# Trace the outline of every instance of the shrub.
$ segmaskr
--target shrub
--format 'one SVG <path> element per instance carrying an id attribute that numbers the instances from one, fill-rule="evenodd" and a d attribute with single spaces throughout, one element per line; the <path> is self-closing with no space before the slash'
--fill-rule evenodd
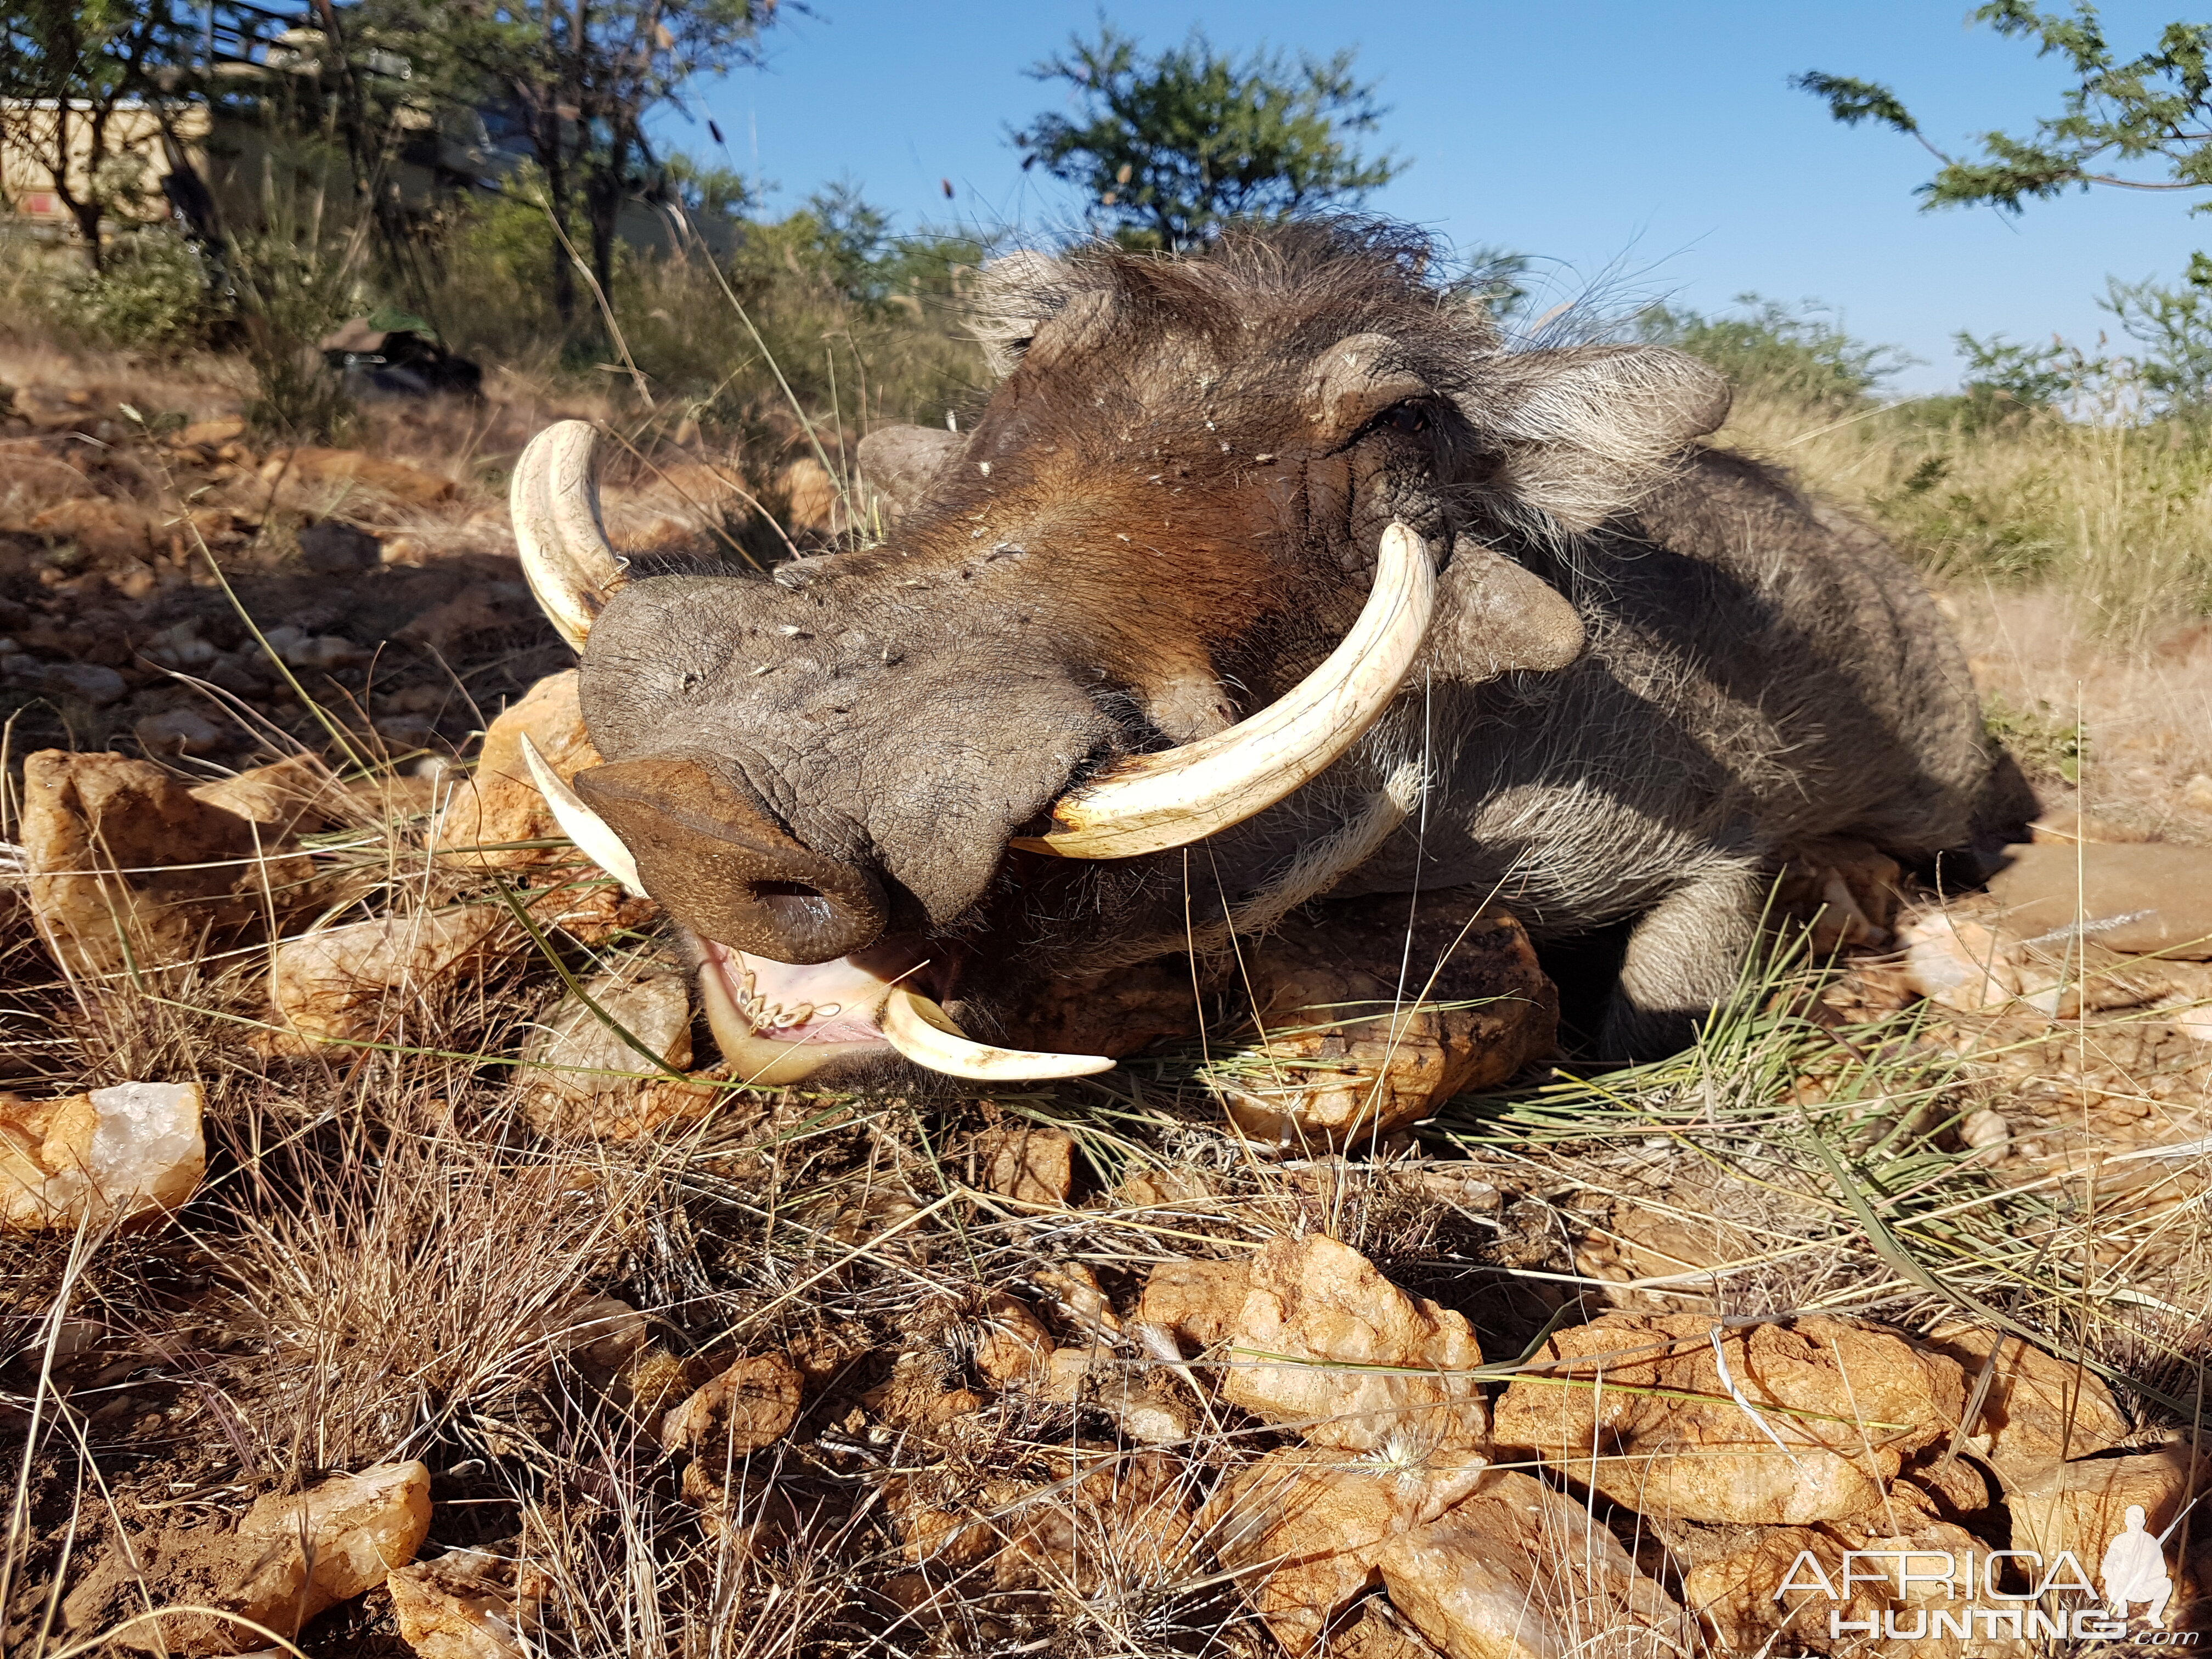
<path id="1" fill-rule="evenodd" d="M 1742 314 L 1715 317 L 1658 304 L 1640 313 L 1632 325 L 1637 338 L 1683 350 L 1722 371 L 1739 389 L 1825 406 L 1847 405 L 1863 401 L 1888 379 L 1915 361 L 1896 347 L 1868 343 L 1853 337 L 1821 306 L 1808 301 L 1795 312 L 1781 302 L 1747 292 L 1736 298 Z"/>

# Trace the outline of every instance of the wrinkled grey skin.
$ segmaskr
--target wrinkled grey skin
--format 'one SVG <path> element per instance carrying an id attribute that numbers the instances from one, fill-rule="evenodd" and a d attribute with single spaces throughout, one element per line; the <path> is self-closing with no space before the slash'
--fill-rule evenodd
<path id="1" fill-rule="evenodd" d="M 936 987 L 970 1029 L 991 1032 L 1042 976 L 1093 975 L 1256 926 L 1312 896 L 1493 888 L 1541 940 L 1626 927 L 1626 957 L 1595 1046 L 1607 1057 L 1638 1058 L 1675 1048 L 1736 981 L 1778 861 L 1807 836 L 1856 835 L 1912 866 L 2002 843 L 2033 810 L 2016 770 L 1987 739 L 1962 655 L 1922 586 L 1869 532 L 1802 496 L 1782 473 L 1688 441 L 1721 422 L 1727 389 L 1688 359 L 1645 348 L 1506 352 L 1483 317 L 1431 287 L 1419 239 L 1387 228 L 1338 224 L 1232 236 L 1212 258 L 1167 265 L 1104 251 L 1012 262 L 994 276 L 988 326 L 1011 371 L 969 434 L 872 437 L 900 515 L 884 548 L 806 561 L 773 580 L 690 573 L 635 581 L 595 624 L 584 659 L 583 705 L 595 744 L 610 760 L 685 755 L 811 851 L 867 872 L 889 896 L 890 929 L 960 975 Z M 1358 615 L 1382 527 L 1397 518 L 1425 537 L 1439 561 L 1439 610 L 1426 655 L 1389 714 L 1350 756 L 1282 804 L 1191 850 L 1107 864 L 1067 864 L 1006 851 L 1072 782 L 1120 754 L 1190 740 L 1266 704 L 1313 668 Z M 713 914 L 709 857 L 684 872 L 674 911 Z"/>

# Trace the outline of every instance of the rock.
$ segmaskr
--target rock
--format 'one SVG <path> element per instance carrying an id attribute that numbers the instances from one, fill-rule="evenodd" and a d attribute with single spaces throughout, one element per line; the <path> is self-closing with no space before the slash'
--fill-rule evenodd
<path id="1" fill-rule="evenodd" d="M 2088 1458 L 2049 1466 L 2034 1477 L 2005 1480 L 2014 1549 L 2040 1552 L 2048 1564 L 2062 1551 L 2069 1551 L 2094 1573 L 2110 1541 L 2129 1528 L 2127 1512 L 2132 1506 L 2142 1509 L 2145 1528 L 2154 1536 L 2164 1533 L 2191 1497 L 2191 1455 L 2187 1446 L 2178 1443 L 2135 1455 Z M 2169 1549 L 2169 1562 L 2179 1557 L 2179 1549 Z"/>
<path id="2" fill-rule="evenodd" d="M 487 904 L 386 917 L 320 930 L 282 942 L 271 954 L 270 994 L 279 1020 L 289 1031 L 307 1042 L 366 1039 L 445 987 L 480 970 L 497 937 L 513 927 L 504 908 Z"/>
<path id="3" fill-rule="evenodd" d="M 1872 844 L 1848 837 L 1815 837 L 1794 844 L 1777 880 L 1776 910 L 1809 927 L 1810 948 L 1824 957 L 1844 947 L 1879 947 L 1890 942 L 1889 928 L 1898 906 L 1901 867 Z"/>
<path id="4" fill-rule="evenodd" d="M 27 671 L 15 671 L 15 678 L 28 679 L 38 690 L 51 696 L 73 698 L 96 707 L 105 707 L 120 700 L 127 692 L 127 684 L 115 669 L 88 662 L 37 662 Z"/>
<path id="5" fill-rule="evenodd" d="M 196 799 L 232 813 L 261 828 L 263 844 L 272 844 L 283 836 L 337 827 L 356 811 L 380 811 L 386 803 L 374 799 L 358 804 L 322 763 L 311 756 L 300 755 L 192 787 L 190 792 Z"/>
<path id="6" fill-rule="evenodd" d="M 1165 1262 L 1154 1268 L 1142 1290 L 1133 1317 L 1138 1322 L 1170 1332 L 1194 1352 L 1212 1348 L 1233 1334 L 1251 1287 L 1253 1265 L 1249 1258 Z"/>
<path id="7" fill-rule="evenodd" d="M 1638 1569 L 1622 1544 L 1580 1504 L 1522 1473 L 1499 1470 L 1442 1518 L 1389 1540 L 1377 1556 L 1377 1567 L 1392 1604 L 1448 1659 L 1555 1659 L 1599 1641 L 1625 1646 L 1632 1635 L 1637 1651 L 1687 1654 L 1696 1649 L 1696 1626 L 1660 1585 Z"/>
<path id="8" fill-rule="evenodd" d="M 1380 1582 L 1377 1559 L 1393 1539 L 1439 1516 L 1474 1490 L 1486 1471 L 1480 1457 L 1466 1456 L 1420 1461 L 1350 1456 L 1334 1449 L 1304 1446 L 1274 1450 L 1227 1478 L 1200 1516 L 1200 1527 L 1278 1641 L 1294 1656 L 1311 1650 L 1328 1623 L 1354 1600 Z"/>
<path id="9" fill-rule="evenodd" d="M 235 1538 L 260 1545 L 263 1553 L 249 1582 L 243 1613 L 288 1637 L 325 1609 L 383 1583 L 391 1569 L 410 1564 L 428 1534 L 431 1512 L 428 1469 L 421 1462 L 406 1461 L 333 1477 L 296 1496 L 257 1499 L 240 1525 Z"/>
<path id="10" fill-rule="evenodd" d="M 1113 1364 L 1111 1352 L 1102 1346 L 1055 1348 L 1045 1357 L 1042 1366 L 1030 1381 L 1036 1398 L 1051 1403 L 1074 1404 L 1081 1399 L 1085 1383 L 1094 1370 L 1103 1370 Z"/>
<path id="11" fill-rule="evenodd" d="M 2212 776 L 2200 772 L 2192 775 L 2183 786 L 2180 798 L 2183 805 L 2198 812 L 2212 812 Z"/>
<path id="12" fill-rule="evenodd" d="M 1109 1364 L 1092 1395 L 1092 1403 L 1112 1418 L 1122 1442 L 1153 1447 L 1178 1447 L 1190 1441 L 1198 1426 L 1198 1417 L 1190 1406 L 1176 1395 L 1158 1372 L 1145 1372 L 1127 1364 Z"/>
<path id="13" fill-rule="evenodd" d="M 1061 1261 L 1040 1266 L 1033 1269 L 1030 1276 L 1037 1287 L 1053 1295 L 1062 1310 L 1085 1330 L 1117 1335 L 1122 1327 L 1093 1270 L 1080 1262 Z"/>
<path id="14" fill-rule="evenodd" d="M 1023 1202 L 1047 1206 L 1065 1206 L 1074 1187 L 1074 1139 L 1066 1131 L 1023 1125 L 1010 1125 L 985 1132 L 977 1137 L 977 1150 L 984 1164 L 984 1183 L 994 1191 Z"/>
<path id="15" fill-rule="evenodd" d="M 1212 1069 L 1208 1078 L 1239 1127 L 1254 1137 L 1280 1145 L 1346 1146 L 1358 1137 L 1384 1135 L 1424 1117 L 1455 1092 L 1499 1083 L 1554 1049 L 1558 999 L 1518 921 L 1498 913 L 1468 921 L 1486 896 L 1471 889 L 1427 895 L 1411 941 L 1413 984 L 1403 1000 L 1399 985 L 1407 948 L 1406 902 L 1400 896 L 1334 905 L 1321 920 L 1292 919 L 1244 952 L 1257 1041 Z"/>
<path id="16" fill-rule="evenodd" d="M 2035 1474 L 2054 1462 L 2094 1455 L 2123 1443 L 2131 1429 L 2107 1387 L 2094 1372 L 2057 1358 L 2017 1337 L 2003 1336 L 1984 1327 L 1954 1323 L 1938 1328 L 1921 1341 L 1960 1365 L 1970 1395 L 1989 1357 L 1992 1340 L 1998 1341 L 1996 1362 L 1980 1411 L 1968 1428 L 1966 1448 L 2005 1475 L 2008 1471 Z"/>
<path id="17" fill-rule="evenodd" d="M 635 979 L 609 973 L 583 982 L 583 998 L 567 996 L 544 1023 L 533 1026 L 523 1046 L 520 1079 L 532 1124 L 543 1133 L 557 1133 L 615 1114 L 637 1098 L 652 1079 L 688 1069 L 692 1059 L 691 1010 L 688 981 L 676 974 Z M 665 1071 L 659 1073 L 629 1039 L 659 1060 Z"/>
<path id="18" fill-rule="evenodd" d="M 145 969 L 193 958 L 209 944 L 233 939 L 258 924 L 266 902 L 283 906 L 311 871 L 304 860 L 264 858 L 270 842 L 243 817 L 199 799 L 155 764 L 117 755 L 43 750 L 25 761 L 21 834 L 29 872 L 28 897 L 40 931 L 65 969 L 89 974 L 118 973 L 129 964 Z"/>
<path id="19" fill-rule="evenodd" d="M 375 537 L 354 525 L 335 519 L 324 519 L 307 526 L 298 534 L 303 560 L 310 572 L 322 575 L 346 575 L 374 568 L 380 562 L 381 545 Z"/>
<path id="20" fill-rule="evenodd" d="M 646 1317 L 620 1297 L 592 1294 L 576 1302 L 544 1319 L 540 1330 L 552 1349 L 568 1354 L 594 1369 L 609 1373 L 616 1371 L 645 1346 L 649 1338 Z"/>
<path id="21" fill-rule="evenodd" d="M 802 457 L 784 466 L 776 482 L 776 491 L 787 503 L 786 520 L 792 534 L 835 534 L 845 526 L 838 483 L 816 458 Z"/>
<path id="22" fill-rule="evenodd" d="M 136 722 L 132 732 L 143 749 L 151 755 L 167 757 L 206 755 L 229 745 L 233 732 L 191 708 L 179 706 Z"/>
<path id="23" fill-rule="evenodd" d="M 1899 941 L 1905 950 L 1905 971 L 1908 985 L 1915 992 L 1957 1012 L 1975 1012 L 2000 1006 L 2019 994 L 2022 985 L 2014 954 L 2008 942 L 1991 929 L 1937 908 L 1907 919 L 1899 928 Z"/>
<path id="24" fill-rule="evenodd" d="M 289 668 L 311 672 L 326 672 L 364 661 L 371 653 L 340 635 L 313 635 L 296 626 L 281 625 L 265 629 L 262 636 L 267 650 Z"/>
<path id="25" fill-rule="evenodd" d="M 1992 1164 L 2002 1161 L 2011 1140 L 2011 1125 L 2002 1115 L 1987 1108 L 1970 1113 L 1959 1126 L 1960 1139 L 1974 1156 L 1974 1162 Z"/>
<path id="26" fill-rule="evenodd" d="M 976 1369 L 988 1381 L 1002 1386 L 1027 1377 L 1046 1367 L 1054 1349 L 1049 1332 L 1024 1304 L 1005 1291 L 994 1291 L 987 1300 L 982 1327 L 974 1340 L 973 1358 Z"/>
<path id="27" fill-rule="evenodd" d="M 247 424 L 240 416 L 211 417 L 189 423 L 174 434 L 172 442 L 178 447 L 201 447 L 214 448 L 235 441 L 244 436 Z"/>
<path id="28" fill-rule="evenodd" d="M 1953 1431 L 1964 1404 L 1966 1386 L 1957 1362 L 1894 1335 L 1837 1319 L 1814 1318 L 1724 1329 L 1717 1338 L 1729 1377 L 1753 1410 L 1734 1399 L 1714 1351 L 1714 1322 L 1702 1316 L 1613 1313 L 1552 1336 L 1498 1402 L 1495 1437 L 1499 1448 L 1523 1449 L 1614 1501 L 1638 1510 L 1697 1521 L 1799 1525 L 1856 1516 L 1879 1504 L 1905 1457 Z"/>
<path id="29" fill-rule="evenodd" d="M 2113 951 L 2133 955 L 2163 955 L 2183 960 L 2212 960 L 2212 848 L 2165 843 L 2035 845 L 2013 848 L 2013 861 L 1990 882 L 1990 895 L 2005 908 L 2004 926 L 2018 936 L 2031 937 L 2074 927 L 2078 904 L 2088 939 Z"/>
<path id="30" fill-rule="evenodd" d="M 1317 1235 L 1271 1241 L 1252 1261 L 1249 1291 L 1229 1340 L 1230 1365 L 1221 1379 L 1220 1395 L 1270 1423 L 1294 1425 L 1310 1443 L 1368 1452 L 1388 1444 L 1424 1449 L 1486 1447 L 1491 1425 L 1480 1382 L 1469 1374 L 1484 1361 L 1467 1319 L 1392 1285 L 1364 1256 L 1334 1240 Z"/>
<path id="31" fill-rule="evenodd" d="M 514 1559 L 481 1548 L 453 1549 L 434 1561 L 396 1568 L 386 1580 L 402 1638 L 421 1659 L 522 1659 L 538 1650 L 530 1641 L 539 1626 L 539 1609 L 551 1586 L 547 1576 Z"/>
<path id="32" fill-rule="evenodd" d="M 82 496 L 60 502 L 33 516 L 27 526 L 31 532 L 52 539 L 73 542 L 91 559 L 102 562 L 127 558 L 143 557 L 155 551 L 152 522 L 143 510 L 129 503 L 103 497 Z"/>
<path id="33" fill-rule="evenodd" d="M 1186 1477 L 1181 1463 L 1157 1451 L 1110 1457 L 1103 1468 L 1079 1475 L 1064 1490 L 1029 1493 L 1004 1523 L 1007 1541 L 993 1563 L 993 1582 L 1000 1589 L 1042 1587 L 1086 1599 L 1109 1585 L 1122 1595 L 1164 1592 L 1188 1580 L 1194 1566 L 1194 1522 L 1185 1493 Z"/>
<path id="34" fill-rule="evenodd" d="M 581 855 L 566 848 L 520 847 L 512 843 L 566 839 L 529 775 L 520 743 L 526 734 L 556 775 L 570 782 L 576 772 L 601 763 L 586 735 L 578 700 L 578 673 L 572 669 L 538 681 L 524 698 L 495 718 L 486 733 L 480 760 L 467 778 L 455 781 L 437 820 L 433 843 L 453 861 L 479 868 L 515 868 L 582 861 Z"/>
<path id="35" fill-rule="evenodd" d="M 214 1607 L 240 1614 L 289 1639 L 319 1613 L 383 1583 L 391 1570 L 409 1565 L 427 1535 L 431 1513 L 428 1470 L 420 1462 L 406 1462 L 337 1475 L 294 1497 L 264 1497 L 253 1504 L 234 1533 L 207 1528 L 142 1535 L 136 1546 L 149 1581 L 180 1592 L 163 1600 Z M 259 1639 L 234 1623 L 181 1607 L 158 1621 L 138 1625 L 118 1639 L 141 1650 L 192 1655 L 235 1653 Z M 100 1604 L 118 1587 L 94 1579 L 72 1592 L 68 1616 L 75 1626 L 97 1617 Z M 125 1582 L 125 1605 L 145 1594 L 135 1582 Z M 136 1578 L 119 1559 L 109 1577 Z"/>
<path id="36" fill-rule="evenodd" d="M 357 451 L 303 447 L 291 450 L 274 452 L 259 471 L 264 482 L 275 483 L 289 476 L 320 483 L 350 483 L 410 504 L 427 504 L 448 499 L 458 491 L 453 480 L 437 477 L 409 465 L 370 456 Z"/>
<path id="37" fill-rule="evenodd" d="M 155 1218 L 184 1204 L 205 1173 L 202 1089 L 198 1085 L 136 1082 L 35 1105 L 0 1096 L 0 1231 L 73 1230 L 82 1223 L 127 1224 Z"/>
<path id="38" fill-rule="evenodd" d="M 741 1357 L 665 1415 L 659 1437 L 665 1449 L 720 1461 L 763 1449 L 786 1434 L 798 1417 L 803 1383 L 798 1369 L 781 1352 Z"/>
<path id="39" fill-rule="evenodd" d="M 1904 1659 L 1947 1659 L 2030 1651 L 1974 1620 L 1968 1597 L 1936 1574 L 1946 1555 L 1962 1580 L 1970 1562 L 1978 1573 L 1990 1547 L 1959 1527 L 1905 1510 L 1895 1515 L 1899 1533 L 1881 1530 L 1892 1522 L 1878 1510 L 1863 1528 L 1840 1522 L 1821 1527 L 1777 1527 L 1730 1538 L 1686 1570 L 1682 1582 L 1683 1601 L 1712 1630 L 1720 1650 L 1750 1656 L 1790 1651 L 1881 1653 Z M 1864 1644 L 1850 1632 L 1831 1636 L 1831 1620 L 1899 1631 L 1900 1638 Z M 1965 1638 L 1937 1620 L 1963 1622 L 1972 1635 Z M 1847 1552 L 1854 1552 L 1851 1581 L 1845 1583 Z M 1907 1560 L 1912 1567 L 1910 1579 L 1899 1571 Z M 1930 1632 L 1911 1640 L 1912 1630 Z"/>
<path id="40" fill-rule="evenodd" d="M 1434 1659 L 1436 1650 L 1391 1610 L 1386 1599 L 1370 1598 L 1348 1628 L 1340 1630 L 1330 1638 L 1326 1651 L 1328 1659 Z"/>

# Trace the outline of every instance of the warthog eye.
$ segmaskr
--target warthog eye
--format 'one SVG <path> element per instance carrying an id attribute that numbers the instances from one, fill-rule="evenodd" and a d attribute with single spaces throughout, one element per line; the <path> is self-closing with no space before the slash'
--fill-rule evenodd
<path id="1" fill-rule="evenodd" d="M 1431 411 L 1424 403 L 1407 402 L 1396 405 L 1382 412 L 1373 423 L 1374 429 L 1388 430 L 1410 435 L 1425 433 L 1431 425 Z"/>

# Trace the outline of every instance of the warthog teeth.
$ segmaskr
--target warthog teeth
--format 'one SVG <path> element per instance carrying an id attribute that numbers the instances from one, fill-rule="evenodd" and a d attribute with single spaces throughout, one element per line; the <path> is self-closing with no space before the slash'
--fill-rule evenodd
<path id="1" fill-rule="evenodd" d="M 636 896 L 646 896 L 634 856 L 608 824 L 590 810 L 543 757 L 530 737 L 522 737 L 523 755 L 536 785 L 559 826 L 578 849 Z"/>
<path id="2" fill-rule="evenodd" d="M 979 1081 L 1004 1082 L 1068 1078 L 1095 1074 L 1112 1068 L 1116 1062 L 1105 1056 L 1056 1054 L 1004 1048 L 975 1042 L 966 1036 L 937 1004 L 902 985 L 892 988 L 879 1020 L 884 1035 L 893 1048 L 915 1065 L 945 1074 Z"/>

